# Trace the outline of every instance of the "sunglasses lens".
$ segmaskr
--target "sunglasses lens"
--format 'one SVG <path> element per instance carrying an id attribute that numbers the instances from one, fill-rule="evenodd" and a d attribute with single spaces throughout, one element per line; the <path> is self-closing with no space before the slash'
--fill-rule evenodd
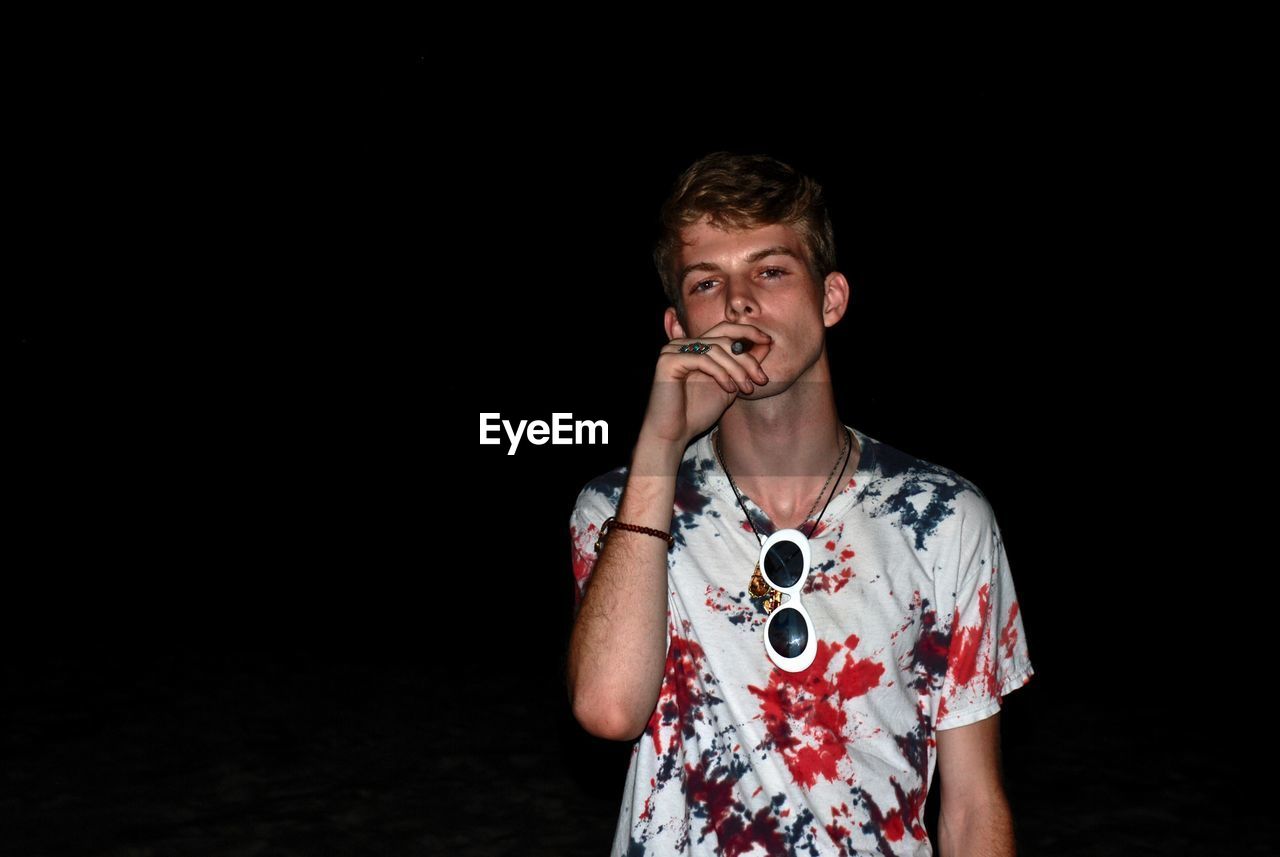
<path id="1" fill-rule="evenodd" d="M 769 641 L 774 650 L 784 657 L 791 658 L 798 657 L 804 650 L 808 641 L 808 630 L 803 615 L 794 608 L 780 607 L 775 614 L 769 627 Z"/>
<path id="2" fill-rule="evenodd" d="M 775 584 L 782 588 L 787 588 L 795 585 L 804 572 L 801 548 L 798 544 L 788 541 L 780 541 L 771 547 L 766 555 L 764 571 Z"/>

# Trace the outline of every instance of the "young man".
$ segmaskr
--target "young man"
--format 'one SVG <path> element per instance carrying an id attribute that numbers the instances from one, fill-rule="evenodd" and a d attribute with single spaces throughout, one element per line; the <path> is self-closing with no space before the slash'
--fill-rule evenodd
<path id="1" fill-rule="evenodd" d="M 1013 854 L 1013 827 L 1000 776 L 998 715 L 1003 697 L 1033 676 L 1010 572 L 993 511 L 977 487 L 952 471 L 908 455 L 843 423 L 836 411 L 824 334 L 848 309 L 850 285 L 835 268 L 834 241 L 820 186 L 771 158 L 718 152 L 684 172 L 663 209 L 664 232 L 654 256 L 671 305 L 644 421 L 630 464 L 596 478 L 580 492 L 570 519 L 577 611 L 566 666 L 574 717 L 593 735 L 634 742 L 613 855 L 734 854 L 933 854 L 922 816 L 936 765 L 941 778 L 939 842 L 943 855 Z"/>

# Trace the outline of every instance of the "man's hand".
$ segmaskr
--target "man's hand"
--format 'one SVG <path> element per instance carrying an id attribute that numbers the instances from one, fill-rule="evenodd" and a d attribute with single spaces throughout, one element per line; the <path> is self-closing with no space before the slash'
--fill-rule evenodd
<path id="1" fill-rule="evenodd" d="M 683 447 L 695 436 L 713 425 L 739 394 L 752 394 L 756 385 L 768 384 L 768 378 L 759 364 L 769 352 L 773 338 L 754 326 L 725 321 L 713 326 L 698 338 L 674 338 L 661 349 L 641 434 Z M 679 347 L 697 342 L 712 346 L 705 353 L 681 352 Z M 733 342 L 740 339 L 755 343 L 741 354 L 733 354 Z"/>

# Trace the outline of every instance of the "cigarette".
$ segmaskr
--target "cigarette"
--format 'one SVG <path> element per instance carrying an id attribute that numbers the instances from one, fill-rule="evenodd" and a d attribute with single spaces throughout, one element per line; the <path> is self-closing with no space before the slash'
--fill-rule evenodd
<path id="1" fill-rule="evenodd" d="M 735 354 L 741 354 L 747 351 L 751 346 L 751 341 L 746 339 L 737 339 L 732 344 L 732 352 Z"/>

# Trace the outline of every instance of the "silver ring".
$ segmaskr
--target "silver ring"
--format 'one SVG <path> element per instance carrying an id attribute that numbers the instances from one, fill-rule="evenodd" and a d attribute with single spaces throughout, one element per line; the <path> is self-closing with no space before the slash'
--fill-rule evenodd
<path id="1" fill-rule="evenodd" d="M 680 352 L 689 353 L 705 353 L 710 350 L 711 346 L 710 344 L 699 342 L 695 342 L 682 345 L 679 350 Z"/>

